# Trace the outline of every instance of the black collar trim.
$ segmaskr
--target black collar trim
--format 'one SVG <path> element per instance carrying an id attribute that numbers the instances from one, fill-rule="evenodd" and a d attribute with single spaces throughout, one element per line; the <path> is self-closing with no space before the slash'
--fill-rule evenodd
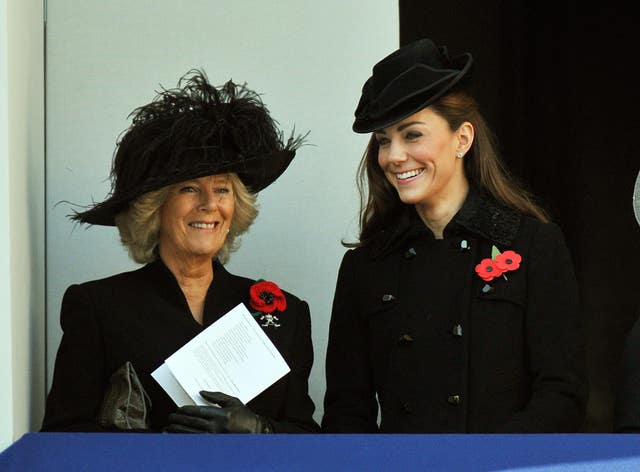
<path id="1" fill-rule="evenodd" d="M 453 225 L 459 225 L 477 235 L 483 238 L 501 245 L 510 246 L 515 238 L 519 228 L 521 217 L 519 213 L 512 209 L 500 204 L 492 198 L 488 196 L 479 194 L 477 191 L 471 190 L 465 203 L 453 220 Z"/>
<path id="2" fill-rule="evenodd" d="M 466 232 L 470 232 L 482 238 L 503 246 L 510 246 L 515 238 L 519 229 L 521 217 L 516 211 L 498 203 L 495 199 L 474 189 L 470 189 L 464 204 L 444 230 L 445 239 Z M 430 230 L 426 227 L 413 206 L 408 205 L 390 229 L 383 230 L 374 241 L 372 247 L 375 257 L 381 257 L 390 253 L 409 239 L 423 235 L 430 238 L 435 238 Z"/>

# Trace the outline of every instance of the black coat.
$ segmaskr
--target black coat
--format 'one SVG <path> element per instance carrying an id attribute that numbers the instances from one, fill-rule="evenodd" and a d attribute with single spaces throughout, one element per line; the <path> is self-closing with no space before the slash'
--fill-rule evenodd
<path id="1" fill-rule="evenodd" d="M 622 362 L 622 366 L 621 379 L 618 386 L 614 427 L 614 432 L 625 433 L 640 433 L 640 318 L 638 318 L 625 341 Z"/>
<path id="2" fill-rule="evenodd" d="M 578 431 L 582 427 L 587 396 L 587 382 L 577 287 L 570 256 L 558 226 L 518 215 L 472 190 L 460 211 L 445 228 L 444 239 L 435 239 L 411 206 L 393 228 L 382 233 L 372 244 L 346 252 L 341 265 L 333 304 L 326 364 L 327 388 L 324 405 L 323 430 L 329 432 L 379 432 L 391 433 L 559 432 Z M 514 250 L 523 257 L 520 268 L 488 283 L 475 274 L 475 267 L 483 258 L 490 258 L 493 244 L 501 251 Z M 378 401 L 381 415 L 377 426 Z"/>
<path id="3" fill-rule="evenodd" d="M 151 429 L 160 432 L 167 424 L 167 416 L 178 408 L 150 374 L 167 358 L 204 329 L 242 301 L 248 307 L 249 289 L 254 281 L 228 273 L 224 267 L 214 262 L 214 279 L 206 296 L 202 326 L 195 321 L 175 277 L 161 261 L 156 261 L 137 270 L 69 287 L 63 298 L 61 312 L 61 325 L 64 332 L 57 355 L 52 386 L 48 396 L 42 431 L 100 431 L 96 418 L 111 374 L 126 361 L 131 361 L 145 389 L 152 400 Z M 308 394 L 308 378 L 313 360 L 310 332 L 310 317 L 308 305 L 286 291 L 287 309 L 279 315 L 280 327 L 262 327 L 290 366 L 290 372 L 247 404 L 255 412 L 272 420 L 275 432 L 317 432 L 319 428 L 312 418 L 314 405 Z"/>

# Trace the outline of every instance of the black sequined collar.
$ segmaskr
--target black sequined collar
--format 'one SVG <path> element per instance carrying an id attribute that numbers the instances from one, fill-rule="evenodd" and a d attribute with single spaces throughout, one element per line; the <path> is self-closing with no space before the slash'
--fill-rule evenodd
<path id="1" fill-rule="evenodd" d="M 501 245 L 510 246 L 518 231 L 521 217 L 519 213 L 512 209 L 500 204 L 492 198 L 474 189 L 470 189 L 469 194 L 462 207 L 445 229 L 445 235 L 450 228 L 458 225 L 483 238 Z"/>
<path id="2" fill-rule="evenodd" d="M 521 218 L 519 213 L 499 203 L 489 196 L 471 187 L 463 205 L 443 231 L 445 238 L 453 237 L 464 232 L 469 232 L 502 246 L 510 246 L 517 233 Z M 414 206 L 408 204 L 404 211 L 390 228 L 380 232 L 379 237 L 374 240 L 372 249 L 378 258 L 391 252 L 408 239 L 423 235 L 427 237 L 434 238 L 433 234 L 426 226 L 417 213 Z"/>

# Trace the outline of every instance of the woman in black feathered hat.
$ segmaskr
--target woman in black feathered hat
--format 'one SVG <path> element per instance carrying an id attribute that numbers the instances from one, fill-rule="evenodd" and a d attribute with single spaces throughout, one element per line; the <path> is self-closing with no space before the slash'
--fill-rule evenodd
<path id="1" fill-rule="evenodd" d="M 72 219 L 85 224 L 117 226 L 123 244 L 136 262 L 146 264 L 140 269 L 69 287 L 62 300 L 61 325 L 64 332 L 56 359 L 53 382 L 47 401 L 42 431 L 101 431 L 140 430 L 181 432 L 252 433 L 275 432 L 313 432 L 319 429 L 312 417 L 314 406 L 308 394 L 308 377 L 313 361 L 308 304 L 269 281 L 256 281 L 230 274 L 223 265 L 257 215 L 256 193 L 273 183 L 287 168 L 303 138 L 291 136 L 286 142 L 256 92 L 230 81 L 219 87 L 210 85 L 203 71 L 191 70 L 179 80 L 177 88 L 160 91 L 152 102 L 132 111 L 132 123 L 118 143 L 112 166 L 112 191 L 106 200 L 73 215 Z M 245 405 L 227 392 L 200 392 L 201 397 L 215 405 L 177 407 L 151 375 L 167 358 L 216 320 L 243 301 L 291 368 L 289 373 Z"/>
<path id="2" fill-rule="evenodd" d="M 340 268 L 333 306 L 326 363 L 327 387 L 322 425 L 326 432 L 444 433 L 485 432 L 556 432 L 579 431 L 583 422 L 587 393 L 583 339 L 577 289 L 571 258 L 560 229 L 506 171 L 498 158 L 492 135 L 467 87 L 471 76 L 472 56 L 467 53 L 450 57 L 446 48 L 426 38 L 403 46 L 377 63 L 365 84 L 355 113 L 354 132 L 373 133 L 360 166 L 359 185 L 363 193 L 359 241 L 345 254 Z"/>

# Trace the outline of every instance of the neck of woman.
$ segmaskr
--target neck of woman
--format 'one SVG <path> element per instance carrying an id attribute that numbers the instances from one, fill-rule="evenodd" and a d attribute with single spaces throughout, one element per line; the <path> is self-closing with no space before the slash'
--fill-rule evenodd
<path id="1" fill-rule="evenodd" d="M 214 275 L 211 258 L 174 258 L 167 255 L 163 256 L 162 250 L 160 250 L 160 256 L 165 264 L 175 277 L 188 303 L 192 315 L 197 322 L 202 324 L 203 318 L 204 305 L 207 292 L 213 280 Z"/>
<path id="2" fill-rule="evenodd" d="M 462 206 L 467 196 L 469 189 L 468 181 L 465 178 L 456 185 L 450 185 L 445 195 L 440 195 L 428 202 L 423 202 L 415 204 L 417 212 L 425 224 L 433 233 L 436 239 L 443 239 L 443 233 L 445 228 Z"/>

